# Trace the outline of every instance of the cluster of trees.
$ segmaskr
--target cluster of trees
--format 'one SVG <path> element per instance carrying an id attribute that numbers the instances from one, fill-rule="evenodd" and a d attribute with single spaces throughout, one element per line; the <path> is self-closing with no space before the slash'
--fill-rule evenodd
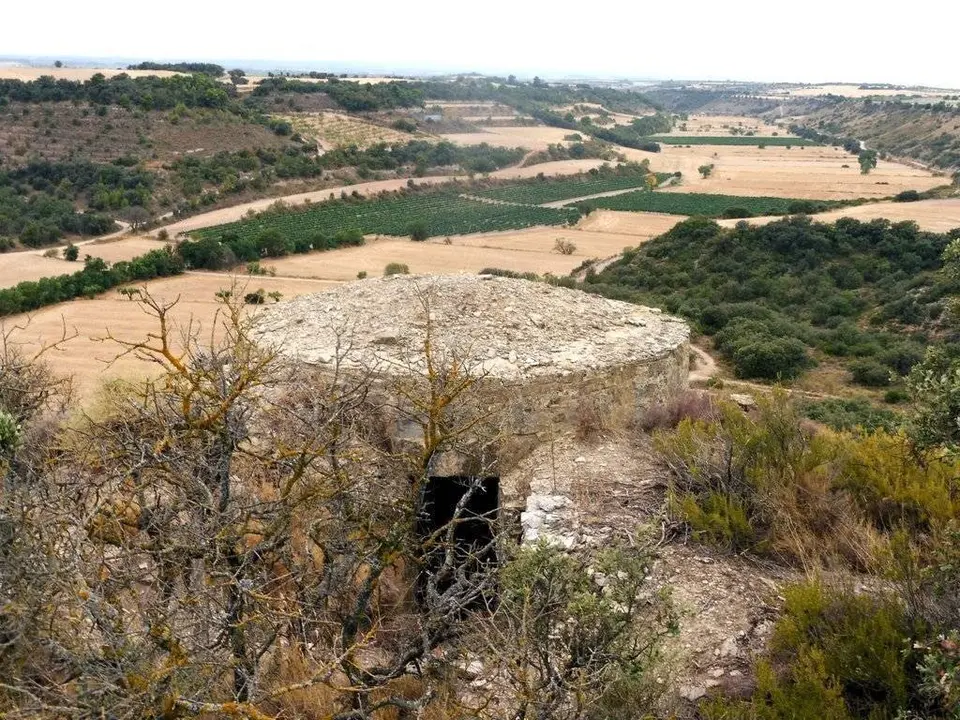
<path id="1" fill-rule="evenodd" d="M 177 159 L 170 167 L 184 197 L 200 197 L 204 190 L 212 185 L 219 192 L 236 193 L 251 189 L 262 189 L 276 179 L 321 177 L 324 171 L 356 166 L 361 176 L 374 171 L 388 171 L 411 167 L 415 175 L 422 175 L 432 168 L 457 166 L 470 173 L 486 173 L 518 163 L 525 154 L 522 148 L 505 148 L 484 144 L 469 146 L 458 146 L 448 142 L 433 143 L 419 140 L 412 140 L 406 143 L 378 143 L 364 149 L 353 146 L 334 149 L 319 156 L 313 155 L 307 146 L 296 146 L 283 149 L 261 148 L 236 152 L 221 152 L 209 157 L 185 156 Z"/>
<path id="2" fill-rule="evenodd" d="M 73 202 L 45 193 L 36 193 L 26 197 L 12 187 L 0 187 L 0 237 L 19 239 L 22 244 L 32 247 L 39 247 L 57 242 L 66 234 L 99 235 L 115 229 L 116 225 L 112 218 L 93 212 L 80 213 L 76 211 Z"/>
<path id="3" fill-rule="evenodd" d="M 950 294 L 956 291 L 957 279 L 939 273 L 942 252 L 958 233 L 939 234 L 920 231 L 914 223 L 842 219 L 828 226 L 799 216 L 756 228 L 743 223 L 727 230 L 708 220 L 694 217 L 638 249 L 625 253 L 624 258 L 596 275 L 588 275 L 585 289 L 663 307 L 691 319 L 703 333 L 714 336 L 718 348 L 733 364 L 738 376 L 762 378 L 793 377 L 811 364 L 810 348 L 845 361 L 855 381 L 874 386 L 891 384 L 891 376 L 905 375 L 923 356 L 923 347 L 933 336 L 941 336 Z"/>
<path id="4" fill-rule="evenodd" d="M 406 143 L 378 143 L 362 150 L 354 146 L 332 150 L 317 159 L 317 163 L 327 169 L 352 166 L 369 170 L 392 170 L 405 166 L 414 166 L 418 175 L 430 168 L 458 166 L 467 172 L 484 173 L 517 164 L 526 152 L 521 148 L 505 148 L 482 143 L 477 145 L 461 146 L 445 141 L 435 143 L 419 140 L 413 140 Z"/>
<path id="5" fill-rule="evenodd" d="M 524 164 L 531 165 L 545 162 L 575 159 L 596 158 L 606 160 L 618 160 L 618 154 L 608 143 L 590 139 L 585 142 L 577 141 L 569 145 L 558 143 L 548 145 L 547 149 L 536 153 L 529 157 Z"/>
<path id="6" fill-rule="evenodd" d="M 345 109 L 352 112 L 376 111 L 400 108 L 422 107 L 424 99 L 423 91 L 415 83 L 395 82 L 372 84 L 343 81 L 331 77 L 326 83 L 317 83 L 294 80 L 283 77 L 271 77 L 263 80 L 251 94 L 255 98 L 268 96 L 277 93 L 326 94 Z"/>
<path id="7" fill-rule="evenodd" d="M 520 108 L 545 124 L 552 126 L 589 134 L 601 140 L 620 145 L 650 152 L 660 152 L 660 145 L 646 136 L 652 133 L 669 131 L 673 125 L 673 119 L 668 115 L 662 113 L 635 119 L 630 126 L 601 127 L 578 119 L 571 113 L 563 115 L 549 108 L 525 105 L 521 105 Z"/>
<path id="8" fill-rule="evenodd" d="M 41 161 L 0 173 L 0 236 L 16 237 L 25 245 L 37 247 L 57 242 L 66 234 L 99 235 L 117 229 L 114 220 L 102 212 L 136 207 L 141 208 L 150 205 L 155 179 L 152 173 L 137 167 L 128 167 L 129 163 L 99 164 L 87 161 L 55 162 Z M 78 212 L 74 204 L 79 201 L 89 209 L 84 212 Z"/>
<path id="9" fill-rule="evenodd" d="M 135 78 L 122 74 L 108 78 L 99 73 L 84 82 L 61 79 L 45 76 L 30 82 L 8 79 L 0 80 L 0 102 L 16 101 L 27 103 L 52 102 L 87 102 L 100 106 L 118 105 L 122 107 L 134 107 L 144 110 L 170 110 L 177 107 L 227 109 L 235 107 L 232 88 L 205 74 L 181 75 L 166 77 L 147 76 Z"/>
<path id="10" fill-rule="evenodd" d="M 183 261 L 187 269 L 221 270 L 233 267 L 242 262 L 256 262 L 263 258 L 281 257 L 291 254 L 299 254 L 342 247 L 363 245 L 364 241 L 363 233 L 355 229 L 343 229 L 331 235 L 320 233 L 287 237 L 277 230 L 265 230 L 252 238 L 228 231 L 220 237 L 207 236 L 196 240 L 185 240 L 177 244 L 174 251 Z"/>
<path id="11" fill-rule="evenodd" d="M 452 101 L 496 101 L 525 111 L 532 107 L 571 105 L 583 103 L 599 104 L 614 111 L 635 112 L 659 108 L 644 93 L 592 86 L 588 84 L 548 84 L 541 81 L 528 83 L 510 82 L 503 78 L 460 78 L 453 82 L 420 82 L 411 84 L 421 89 L 425 98 Z"/>
<path id="12" fill-rule="evenodd" d="M 21 194 L 46 193 L 62 198 L 81 200 L 90 207 L 97 210 L 114 210 L 134 206 L 146 207 L 150 204 L 156 179 L 154 174 L 138 166 L 135 160 L 131 158 L 119 160 L 109 164 L 89 162 L 84 160 L 57 162 L 41 161 L 0 173 L 0 188 L 11 187 Z"/>
<path id="13" fill-rule="evenodd" d="M 123 284 L 179 274 L 184 270 L 184 262 L 170 247 L 151 251 L 129 261 L 122 261 L 109 265 L 100 258 L 86 257 L 83 269 L 71 274 L 43 278 L 37 281 L 24 281 L 11 288 L 0 289 L 0 316 L 19 314 L 80 297 L 91 297 L 104 291 Z"/>
<path id="14" fill-rule="evenodd" d="M 185 73 L 194 73 L 205 74 L 217 78 L 222 77 L 225 73 L 224 67 L 211 63 L 189 62 L 166 63 L 152 62 L 142 62 L 142 63 L 127 66 L 127 70 L 150 71 L 165 71 Z"/>

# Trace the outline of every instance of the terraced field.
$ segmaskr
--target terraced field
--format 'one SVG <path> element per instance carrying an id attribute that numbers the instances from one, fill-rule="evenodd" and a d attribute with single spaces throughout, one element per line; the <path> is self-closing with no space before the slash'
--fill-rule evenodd
<path id="1" fill-rule="evenodd" d="M 575 222 L 579 217 L 578 211 L 571 209 L 557 209 L 529 206 L 494 204 L 461 197 L 453 191 L 439 191 L 357 201 L 329 201 L 302 211 L 263 214 L 251 219 L 203 229 L 194 234 L 198 237 L 221 237 L 228 232 L 243 238 L 254 238 L 269 230 L 276 230 L 293 239 L 321 234 L 331 236 L 342 230 L 358 230 L 364 234 L 402 236 L 409 235 L 414 225 L 423 226 L 431 237 L 519 229 L 540 225 L 560 225 Z"/>
<path id="2" fill-rule="evenodd" d="M 338 113 L 321 112 L 319 113 L 301 113 L 290 115 L 276 115 L 277 118 L 291 123 L 295 130 L 305 136 L 315 138 L 326 148 L 344 147 L 354 145 L 362 149 L 381 142 L 390 143 L 405 143 L 416 137 L 422 138 L 427 136 L 421 133 L 411 134 L 380 126 Z"/>

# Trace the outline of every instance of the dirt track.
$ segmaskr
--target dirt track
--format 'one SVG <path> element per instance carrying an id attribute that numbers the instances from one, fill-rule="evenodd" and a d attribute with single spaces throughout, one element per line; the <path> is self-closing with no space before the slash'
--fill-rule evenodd
<path id="1" fill-rule="evenodd" d="M 176 234 L 241 220 L 246 213 L 262 211 L 279 200 L 291 204 L 300 204 L 306 202 L 319 202 L 327 199 L 332 195 L 338 198 L 342 192 L 351 193 L 356 192 L 364 196 L 386 191 L 394 191 L 407 186 L 408 179 L 391 179 L 338 187 L 274 198 L 267 198 L 200 214 L 163 226 L 173 238 Z M 603 165 L 603 160 L 569 160 L 544 163 L 527 167 L 513 167 L 490 173 L 488 177 L 502 179 L 529 178 L 541 173 L 552 175 L 575 174 Z M 418 185 L 437 185 L 454 180 L 453 175 L 418 178 L 414 182 Z M 156 236 L 161 227 L 150 233 Z"/>

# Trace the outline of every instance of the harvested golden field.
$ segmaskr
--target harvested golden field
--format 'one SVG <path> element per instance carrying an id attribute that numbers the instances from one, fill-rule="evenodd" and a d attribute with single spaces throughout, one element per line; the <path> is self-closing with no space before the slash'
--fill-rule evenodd
<path id="1" fill-rule="evenodd" d="M 384 127 L 342 114 L 329 112 L 299 113 L 291 115 L 276 115 L 275 117 L 290 122 L 295 130 L 306 137 L 314 138 L 326 149 L 355 145 L 360 148 L 365 148 L 377 143 L 404 143 L 415 138 L 430 137 L 422 133 L 411 134 Z"/>
<path id="2" fill-rule="evenodd" d="M 580 230 L 607 235 L 621 236 L 630 240 L 627 244 L 637 245 L 641 241 L 650 239 L 666 232 L 679 222 L 685 219 L 684 216 L 639 212 L 630 212 L 607 210 L 596 210 L 588 216 L 582 219 L 576 228 Z"/>
<path id="3" fill-rule="evenodd" d="M 125 340 L 138 341 L 146 339 L 146 334 L 156 329 L 155 321 L 141 310 L 140 306 L 112 291 L 91 300 L 77 300 L 45 308 L 32 314 L 28 319 L 22 316 L 0 320 L 7 329 L 21 325 L 10 337 L 27 352 L 35 351 L 43 343 L 49 343 L 61 337 L 64 330 L 77 336 L 65 343 L 62 349 L 47 354 L 47 360 L 56 373 L 73 376 L 82 400 L 89 400 L 104 380 L 121 377 L 128 378 L 143 376 L 156 371 L 155 367 L 127 356 L 110 365 L 110 361 L 118 355 L 120 348 L 114 343 L 98 340 L 110 333 Z M 147 285 L 155 296 L 166 301 L 180 300 L 172 316 L 183 328 L 191 318 L 209 334 L 218 305 L 214 295 L 221 289 L 230 289 L 236 279 L 237 289 L 279 291 L 286 298 L 327 289 L 332 284 L 296 278 L 245 277 L 235 278 L 225 274 L 191 273 L 180 276 L 153 281 Z"/>
<path id="4" fill-rule="evenodd" d="M 833 95 L 852 98 L 878 97 L 876 96 L 891 97 L 900 95 L 908 97 L 921 97 L 935 100 L 947 95 L 957 94 L 957 90 L 926 88 L 898 89 L 894 88 L 862 88 L 858 85 L 850 84 L 825 84 L 812 86 L 794 87 L 785 87 L 770 94 L 771 97 L 783 96 L 787 95 L 795 97 L 815 97 L 829 95 Z"/>
<path id="5" fill-rule="evenodd" d="M 556 237 L 572 237 L 575 231 L 564 233 L 558 230 L 551 230 L 552 236 L 548 242 L 542 238 L 534 250 L 496 247 L 496 237 L 489 236 L 482 241 L 493 245 L 486 247 L 479 244 L 462 243 L 459 238 L 452 238 L 452 244 L 447 245 L 441 240 L 422 242 L 394 238 L 370 240 L 362 246 L 305 255 L 291 256 L 263 263 L 266 267 L 275 268 L 277 274 L 286 277 L 304 277 L 336 281 L 355 280 L 361 270 L 371 276 L 382 275 L 387 264 L 394 262 L 408 265 L 410 272 L 416 274 L 440 274 L 475 273 L 484 268 L 497 267 L 523 272 L 565 274 L 592 254 L 586 253 L 586 243 L 573 255 L 565 255 L 541 249 L 548 244 L 551 249 Z M 513 245 L 521 244 L 514 239 L 503 242 Z M 537 229 L 525 232 L 543 232 Z"/>
<path id="6" fill-rule="evenodd" d="M 752 146 L 693 146 L 689 148 L 663 145 L 660 154 L 628 149 L 622 150 L 629 159 L 638 160 L 649 159 L 653 170 L 665 172 L 680 171 L 684 174 L 680 185 L 665 188 L 662 192 L 690 192 L 756 196 L 773 196 L 810 199 L 846 199 L 887 197 L 909 189 L 921 191 L 948 183 L 946 179 L 921 169 L 889 161 L 880 161 L 877 168 L 866 175 L 862 175 L 856 158 L 845 151 L 828 146 L 803 146 L 797 145 L 790 149 L 772 146 L 762 149 Z M 698 166 L 714 164 L 712 175 L 706 179 L 699 177 Z"/>
<path id="7" fill-rule="evenodd" d="M 61 257 L 62 248 L 55 248 L 59 256 L 52 258 L 45 257 L 44 251 L 31 250 L 0 255 L 0 288 L 9 287 L 23 281 L 35 281 L 45 277 L 74 273 L 82 269 L 82 261 L 85 256 L 99 257 L 111 263 L 123 260 L 128 260 L 152 250 L 161 248 L 165 245 L 152 237 L 139 236 L 112 240 L 106 242 L 88 241 L 77 243 L 80 253 L 78 262 L 68 262 Z"/>
<path id="8" fill-rule="evenodd" d="M 574 131 L 544 126 L 503 126 L 487 128 L 482 132 L 446 134 L 439 136 L 443 139 L 459 145 L 473 145 L 483 143 L 504 147 L 523 147 L 529 150 L 545 150 L 549 144 L 566 143 L 563 138 Z"/>
<path id="9" fill-rule="evenodd" d="M 926 200 L 910 203 L 897 203 L 889 202 L 875 203 L 836 210 L 814 216 L 815 221 L 832 222 L 843 217 L 849 217 L 864 221 L 885 217 L 893 222 L 908 221 L 915 221 L 921 229 L 936 232 L 945 232 L 960 227 L 960 198 Z M 781 219 L 776 217 L 749 218 L 751 224 L 764 224 Z M 731 228 L 737 221 L 723 220 L 721 224 Z"/>
<path id="10" fill-rule="evenodd" d="M 73 81 L 86 81 L 90 79 L 96 74 L 102 74 L 106 77 L 111 77 L 121 74 L 126 74 L 131 77 L 144 77 L 149 76 L 168 77 L 181 74 L 177 72 L 169 71 L 126 70 L 115 68 L 71 68 L 12 66 L 6 66 L 0 65 L 0 79 L 9 79 L 27 82 L 33 81 L 43 76 L 51 76 L 57 79 Z"/>
<path id="11" fill-rule="evenodd" d="M 71 263 L 59 258 L 48 258 L 43 256 L 41 252 L 30 251 L 6 253 L 0 256 L 0 288 L 13 286 L 22 281 L 35 281 L 45 277 L 67 274 L 79 270 L 81 266 L 77 263 Z"/>
<path id="12" fill-rule="evenodd" d="M 475 273 L 485 268 L 494 267 L 523 272 L 566 274 L 587 259 L 608 257 L 620 253 L 624 247 L 638 244 L 667 230 L 680 221 L 681 217 L 646 213 L 612 213 L 631 217 L 629 223 L 605 227 L 594 219 L 608 213 L 597 212 L 574 228 L 551 227 L 450 237 L 450 245 L 442 237 L 423 242 L 394 238 L 369 239 L 364 246 L 338 249 L 326 252 L 292 256 L 265 262 L 266 266 L 274 269 L 279 277 L 309 277 L 323 280 L 348 281 L 356 279 L 358 272 L 365 272 L 370 276 L 381 275 L 389 262 L 407 263 L 411 272 L 419 274 Z M 560 253 L 554 248 L 558 239 L 572 242 L 576 248 L 569 256 Z"/>
<path id="13" fill-rule="evenodd" d="M 730 130 L 737 127 L 745 131 L 753 131 L 756 136 L 771 136 L 775 133 L 781 136 L 787 136 L 792 135 L 784 128 L 770 123 L 758 118 L 723 115 L 690 115 L 686 121 L 678 121 L 675 127 L 669 133 L 659 133 L 658 135 L 693 136 L 724 136 L 731 135 Z"/>

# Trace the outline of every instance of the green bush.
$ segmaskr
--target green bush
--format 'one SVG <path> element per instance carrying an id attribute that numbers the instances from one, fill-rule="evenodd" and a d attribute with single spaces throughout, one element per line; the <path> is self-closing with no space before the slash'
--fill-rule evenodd
<path id="1" fill-rule="evenodd" d="M 409 234 L 412 241 L 425 241 L 430 237 L 429 228 L 425 222 L 417 221 L 410 226 Z"/>
<path id="2" fill-rule="evenodd" d="M 901 192 L 894 196 L 894 202 L 915 202 L 921 199 L 920 193 L 915 190 L 907 190 Z"/>
<path id="3" fill-rule="evenodd" d="M 737 377 L 777 380 L 794 378 L 812 364 L 802 341 L 791 337 L 784 337 L 762 321 L 743 318 L 736 318 L 715 335 L 716 348 L 732 361 Z"/>
<path id="4" fill-rule="evenodd" d="M 723 718 L 761 718 L 775 720 L 818 718 L 892 720 L 911 706 L 912 674 L 917 658 L 910 643 L 912 629 L 901 606 L 893 599 L 824 588 L 816 582 L 808 582 L 784 589 L 785 604 L 783 615 L 776 625 L 771 642 L 771 659 L 759 661 L 757 668 L 757 686 L 750 700 L 742 701 L 720 698 L 704 703 L 701 710 L 705 718 L 716 720 Z"/>
<path id="5" fill-rule="evenodd" d="M 853 380 L 858 384 L 868 387 L 884 387 L 890 385 L 891 379 L 891 373 L 890 369 L 874 359 L 863 359 L 852 362 L 849 367 Z"/>
<path id="6" fill-rule="evenodd" d="M 856 568 L 874 567 L 884 547 L 901 528 L 917 539 L 960 517 L 960 498 L 955 479 L 960 476 L 960 461 L 934 460 L 919 463 L 914 449 L 903 432 L 840 433 L 813 430 L 781 392 L 772 397 L 758 399 L 758 411 L 748 416 L 733 405 L 721 405 L 718 418 L 710 421 L 685 419 L 673 430 L 654 434 L 654 445 L 671 470 L 669 513 L 699 541 L 731 550 L 749 550 L 808 565 L 821 562 L 846 564 Z M 863 424 L 863 415 L 873 409 L 825 402 L 803 408 L 807 414 Z"/>
<path id="7" fill-rule="evenodd" d="M 79 250 L 76 245 L 70 243 L 63 250 L 63 254 L 64 258 L 68 261 L 73 262 L 77 260 L 79 256 Z"/>
<path id="8" fill-rule="evenodd" d="M 889 410 L 874 407 L 868 400 L 861 398 L 852 399 L 838 398 L 830 398 L 806 403 L 801 406 L 804 413 L 807 417 L 839 431 L 853 430 L 859 428 L 869 431 L 882 430 L 889 432 L 895 430 L 902 422 L 902 418 Z"/>

